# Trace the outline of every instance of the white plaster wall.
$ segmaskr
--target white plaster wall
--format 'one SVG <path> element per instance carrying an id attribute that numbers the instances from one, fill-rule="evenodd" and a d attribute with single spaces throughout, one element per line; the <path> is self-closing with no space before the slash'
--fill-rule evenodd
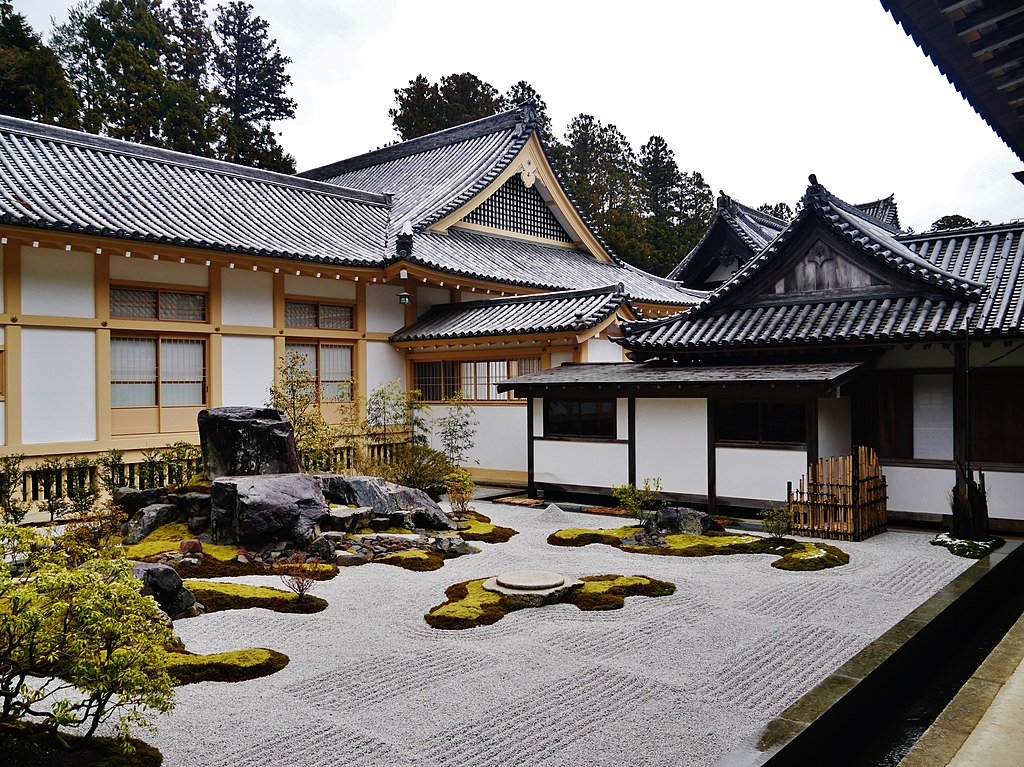
<path id="1" fill-rule="evenodd" d="M 433 306 L 440 304 L 447 304 L 451 302 L 451 293 L 448 289 L 425 287 L 416 287 L 417 305 L 417 312 L 418 316 L 422 315 Z"/>
<path id="2" fill-rule="evenodd" d="M 716 491 L 719 496 L 774 501 L 786 501 L 787 482 L 792 481 L 796 485 L 807 470 L 806 453 L 802 450 L 778 450 L 754 448 L 733 448 L 717 447 L 716 452 Z"/>
<path id="3" fill-rule="evenodd" d="M 262 406 L 268 401 L 268 389 L 273 384 L 274 372 L 274 338 L 224 335 L 222 339 L 222 392 L 221 401 L 224 406 L 244 405 L 249 406 Z"/>
<path id="4" fill-rule="evenodd" d="M 224 325 L 237 325 L 263 327 L 273 327 L 273 274 L 237 269 L 222 269 L 222 295 L 221 320 Z"/>
<path id="5" fill-rule="evenodd" d="M 985 470 L 985 476 L 990 518 L 1014 519 L 1019 520 L 1024 519 L 1024 504 L 1021 499 L 1024 498 L 1024 473 Z"/>
<path id="6" fill-rule="evenodd" d="M 333 278 L 321 278 L 291 275 L 285 275 L 284 288 L 287 295 L 305 296 L 327 298 L 332 298 L 340 300 L 356 300 L 356 285 L 354 281 L 346 280 L 337 280 Z"/>
<path id="7" fill-rule="evenodd" d="M 87 253 L 41 248 L 22 247 L 22 312 L 26 315 L 44 315 L 92 318 L 95 314 L 94 255 Z"/>
<path id="8" fill-rule="evenodd" d="M 95 333 L 91 330 L 66 330 L 25 328 L 22 333 L 22 401 L 23 441 L 27 444 L 85 441 L 96 440 L 96 356 Z"/>
<path id="9" fill-rule="evenodd" d="M 209 269 L 203 265 L 191 264 L 182 264 L 176 260 L 154 260 L 150 258 L 126 258 L 122 256 L 110 256 L 110 278 L 115 281 L 119 280 L 198 287 L 207 287 L 209 283 Z"/>
<path id="10" fill-rule="evenodd" d="M 551 355 L 551 367 L 554 368 L 558 367 L 565 363 L 571 363 L 573 360 L 573 354 L 571 350 L 567 352 L 553 352 Z"/>
<path id="11" fill-rule="evenodd" d="M 405 360 L 401 353 L 393 348 L 387 342 L 367 342 L 367 371 L 357 371 L 356 375 L 362 375 L 366 377 L 368 393 L 381 384 L 398 379 L 402 391 L 406 390 L 406 369 Z"/>
<path id="12" fill-rule="evenodd" d="M 852 445 L 851 438 L 851 407 L 850 398 L 824 398 L 818 399 L 818 452 L 820 457 L 838 456 L 851 454 Z"/>
<path id="13" fill-rule="evenodd" d="M 622 347 L 621 347 L 604 338 L 591 338 L 587 343 L 587 361 L 591 363 L 610 362 L 623 362 Z"/>
<path id="14" fill-rule="evenodd" d="M 398 296 L 403 290 L 402 285 L 383 285 L 367 283 L 367 302 L 366 315 L 368 332 L 393 332 L 404 326 L 404 307 L 399 303 Z"/>
<path id="15" fill-rule="evenodd" d="M 629 434 L 628 411 L 628 399 L 624 398 L 620 398 L 616 400 L 616 438 L 620 440 L 628 440 Z"/>
<path id="16" fill-rule="evenodd" d="M 535 482 L 608 488 L 628 483 L 628 445 L 620 443 L 590 442 L 578 442 L 559 440 L 535 440 L 534 445 L 534 460 Z"/>
<path id="17" fill-rule="evenodd" d="M 636 399 L 636 469 L 637 483 L 641 485 L 644 478 L 660 477 L 664 491 L 706 495 L 708 487 L 707 444 L 707 400 L 702 398 L 656 399 Z"/>
<path id="18" fill-rule="evenodd" d="M 896 467 L 883 465 L 883 472 L 886 477 L 889 497 L 888 510 L 895 511 L 940 514 L 949 514 L 950 510 L 948 494 L 955 481 L 955 475 L 952 469 L 916 467 Z"/>
<path id="19" fill-rule="evenodd" d="M 492 405 L 478 404 L 474 406 L 474 418 L 479 422 L 476 428 L 475 446 L 470 453 L 470 468 L 527 471 L 527 417 L 525 405 Z M 431 409 L 431 419 L 439 419 L 445 416 L 449 408 L 435 404 Z M 431 446 L 440 450 L 440 444 L 432 433 Z"/>

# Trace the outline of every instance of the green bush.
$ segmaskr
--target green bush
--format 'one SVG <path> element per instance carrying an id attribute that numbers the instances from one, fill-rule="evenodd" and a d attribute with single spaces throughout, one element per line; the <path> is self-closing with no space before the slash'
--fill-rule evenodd
<path id="1" fill-rule="evenodd" d="M 795 516 L 793 510 L 789 505 L 783 506 L 768 506 L 758 514 L 768 536 L 775 540 L 781 540 L 792 533 Z"/>
<path id="2" fill-rule="evenodd" d="M 642 489 L 630 484 L 613 487 L 613 496 L 621 508 L 631 516 L 639 519 L 645 524 L 652 519 L 657 512 L 665 506 L 666 502 L 658 498 L 657 494 L 661 491 L 661 478 L 644 478 Z"/>
<path id="3" fill-rule="evenodd" d="M 395 446 L 391 454 L 391 461 L 378 466 L 375 473 L 386 480 L 400 485 L 422 489 L 437 500 L 445 490 L 446 478 L 451 472 L 453 467 L 444 454 L 424 445 L 413 443 L 406 443 Z"/>
<path id="4" fill-rule="evenodd" d="M 19 493 L 23 479 L 23 462 L 26 454 L 20 453 L 0 456 L 0 513 L 5 523 L 18 524 L 23 520 L 28 510 L 28 504 L 16 497 Z"/>

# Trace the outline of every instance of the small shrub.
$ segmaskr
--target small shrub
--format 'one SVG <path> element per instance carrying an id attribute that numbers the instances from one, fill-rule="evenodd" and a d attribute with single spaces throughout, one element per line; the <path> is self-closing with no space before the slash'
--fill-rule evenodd
<path id="1" fill-rule="evenodd" d="M 177 486 L 186 484 L 192 476 L 191 469 L 201 458 L 201 451 L 199 447 L 191 443 L 183 441 L 178 441 L 167 446 L 164 456 L 167 464 L 168 483 Z"/>
<path id="2" fill-rule="evenodd" d="M 96 485 L 93 470 L 96 465 L 95 461 L 83 456 L 79 456 L 65 461 L 66 481 L 66 492 L 71 512 L 77 517 L 85 517 L 92 514 L 99 496 L 99 489 Z"/>
<path id="3" fill-rule="evenodd" d="M 774 540 L 781 540 L 792 533 L 794 522 L 794 512 L 790 505 L 779 506 L 772 505 L 765 508 L 758 514 L 767 534 Z"/>
<path id="4" fill-rule="evenodd" d="M 111 497 L 118 488 L 126 486 L 126 482 L 124 458 L 124 451 L 119 449 L 112 449 L 100 455 L 97 461 L 100 483 L 107 496 Z"/>
<path id="5" fill-rule="evenodd" d="M 61 479 L 65 465 L 63 459 L 56 457 L 50 457 L 41 462 L 35 472 L 43 493 L 43 499 L 40 503 L 41 510 L 48 513 L 51 522 L 66 515 L 71 509 L 71 504 L 64 495 L 61 485 Z"/>
<path id="6" fill-rule="evenodd" d="M 453 469 L 445 454 L 424 445 L 413 443 L 405 443 L 394 447 L 391 454 L 391 461 L 377 466 L 377 474 L 386 480 L 400 485 L 422 489 L 436 499 L 444 492 L 446 477 Z"/>
<path id="7" fill-rule="evenodd" d="M 475 409 L 464 401 L 462 392 L 458 392 L 450 398 L 444 401 L 446 411 L 444 415 L 434 420 L 433 432 L 437 438 L 443 452 L 454 466 L 463 466 L 469 462 L 469 454 L 475 445 L 476 428 L 479 424 L 475 417 Z"/>
<path id="8" fill-rule="evenodd" d="M 308 592 L 315 586 L 318 579 L 315 574 L 315 566 L 321 562 L 318 558 L 313 557 L 299 562 L 280 565 L 280 577 L 285 586 L 295 593 L 299 602 L 303 601 Z"/>
<path id="9" fill-rule="evenodd" d="M 467 513 L 473 510 L 470 505 L 476 487 L 469 472 L 463 469 L 456 469 L 445 476 L 445 489 L 451 505 L 453 514 L 458 521 L 466 517 Z"/>
<path id="10" fill-rule="evenodd" d="M 5 523 L 18 524 L 23 520 L 28 510 L 28 504 L 18 497 L 23 479 L 23 463 L 25 456 L 22 452 L 8 455 L 0 456 L 0 513 Z"/>
<path id="11" fill-rule="evenodd" d="M 151 448 L 141 451 L 142 459 L 138 469 L 139 489 L 146 489 L 164 486 L 164 467 L 165 463 L 164 448 Z"/>
<path id="12" fill-rule="evenodd" d="M 645 525 L 652 520 L 655 514 L 666 505 L 666 502 L 658 498 L 657 494 L 661 492 L 661 482 L 660 478 L 644 478 L 643 487 L 639 488 L 631 484 L 613 487 L 613 496 L 621 508 L 630 516 L 638 518 Z"/>

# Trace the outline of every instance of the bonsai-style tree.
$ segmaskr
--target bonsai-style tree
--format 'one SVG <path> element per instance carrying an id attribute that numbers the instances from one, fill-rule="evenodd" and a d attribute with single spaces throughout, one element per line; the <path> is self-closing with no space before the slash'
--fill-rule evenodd
<path id="1" fill-rule="evenodd" d="M 772 540 L 781 540 L 792 533 L 794 522 L 794 511 L 788 504 L 780 506 L 771 505 L 762 510 L 759 515 L 765 530 Z"/>
<path id="2" fill-rule="evenodd" d="M 314 557 L 302 562 L 285 564 L 280 566 L 283 571 L 280 577 L 285 586 L 297 595 L 297 601 L 301 602 L 317 582 L 314 571 L 315 566 L 321 562 L 318 558 Z"/>
<path id="3" fill-rule="evenodd" d="M 473 510 L 470 504 L 476 487 L 469 472 L 464 469 L 457 468 L 445 476 L 445 488 L 452 510 L 453 515 L 456 519 L 461 521 L 469 512 Z"/>
<path id="4" fill-rule="evenodd" d="M 654 524 L 657 514 L 665 505 L 665 501 L 657 497 L 662 488 L 660 478 L 644 478 L 642 489 L 630 484 L 613 487 L 613 496 L 619 505 L 628 515 L 639 519 L 644 526 L 648 527 Z"/>

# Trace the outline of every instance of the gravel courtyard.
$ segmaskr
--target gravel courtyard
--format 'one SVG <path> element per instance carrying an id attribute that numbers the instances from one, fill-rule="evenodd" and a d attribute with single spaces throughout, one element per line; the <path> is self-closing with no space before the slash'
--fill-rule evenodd
<path id="1" fill-rule="evenodd" d="M 787 572 L 770 567 L 771 557 L 760 555 L 677 558 L 629 554 L 599 544 L 577 549 L 548 546 L 546 535 L 562 527 L 614 527 L 619 520 L 552 510 L 526 509 L 476 502 L 479 511 L 521 533 L 503 545 L 477 544 L 483 553 L 448 561 L 439 571 L 418 573 L 380 564 L 349 568 L 311 592 L 330 601 L 327 611 L 311 615 L 283 615 L 262 610 L 228 611 L 175 623 L 189 650 L 208 653 L 260 645 L 288 653 L 291 664 L 273 676 L 242 683 L 204 683 L 180 688 L 175 712 L 158 720 L 158 732 L 140 734 L 163 751 L 166 763 L 182 767 L 242 767 L 246 765 L 395 765 L 682 766 L 711 764 L 738 740 L 751 734 L 972 563 L 928 544 L 928 535 L 890 532 L 861 543 L 838 543 L 852 555 L 850 565 L 820 572 Z M 451 583 L 526 568 L 550 569 L 573 576 L 613 573 L 649 575 L 678 584 L 675 595 L 657 598 L 629 597 L 623 610 L 599 613 L 564 605 L 514 612 L 494 625 L 463 631 L 432 630 L 421 618 Z M 244 582 L 280 586 L 278 578 L 250 577 Z"/>

